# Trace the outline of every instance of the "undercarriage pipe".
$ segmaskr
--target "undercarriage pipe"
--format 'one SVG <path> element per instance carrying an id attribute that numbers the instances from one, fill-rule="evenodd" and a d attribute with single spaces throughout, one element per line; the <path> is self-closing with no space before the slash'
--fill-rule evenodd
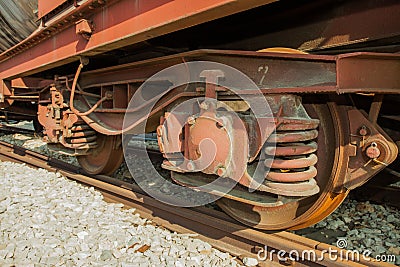
<path id="1" fill-rule="evenodd" d="M 82 69 L 83 69 L 84 65 L 84 61 L 83 63 L 81 59 L 81 61 L 80 65 L 79 65 L 74 78 L 71 90 L 70 99 L 70 108 L 73 113 L 78 116 L 86 116 L 90 114 L 96 109 L 97 109 L 100 104 L 111 97 L 108 96 L 105 96 L 95 103 L 89 110 L 85 112 L 81 112 L 74 107 L 74 99 L 75 91 L 77 86 L 77 82 Z"/>

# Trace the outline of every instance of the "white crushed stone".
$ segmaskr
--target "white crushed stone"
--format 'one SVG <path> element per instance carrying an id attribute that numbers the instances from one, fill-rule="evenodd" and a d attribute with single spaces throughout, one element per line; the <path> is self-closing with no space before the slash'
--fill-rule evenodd
<path id="1" fill-rule="evenodd" d="M 143 219 L 132 209 L 122 209 L 123 204 L 112 204 L 104 202 L 102 195 L 92 188 L 88 188 L 66 179 L 59 174 L 49 172 L 42 169 L 35 170 L 24 165 L 8 162 L 0 162 L 0 265 L 31 266 L 211 266 L 237 266 L 238 262 L 230 255 L 212 248 L 210 244 L 194 238 L 192 234 L 177 234 L 153 225 L 150 221 Z"/>
<path id="2" fill-rule="evenodd" d="M 245 266 L 255 266 L 259 264 L 257 263 L 259 263 L 257 259 L 248 257 L 244 257 L 243 260 L 243 264 L 244 262 Z"/>

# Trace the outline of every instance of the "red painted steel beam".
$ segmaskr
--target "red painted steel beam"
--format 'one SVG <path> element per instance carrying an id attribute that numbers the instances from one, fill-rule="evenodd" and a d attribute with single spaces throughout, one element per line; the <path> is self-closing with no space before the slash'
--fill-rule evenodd
<path id="1" fill-rule="evenodd" d="M 39 19 L 43 17 L 52 11 L 59 6 L 68 1 L 66 0 L 50 0 L 52 1 L 46 0 L 38 0 L 38 15 Z"/>
<path id="2" fill-rule="evenodd" d="M 35 36 L 31 37 L 33 44 L 28 44 L 29 48 L 17 46 L 0 55 L 0 79 L 12 79 L 29 75 L 74 61 L 81 55 L 89 56 L 109 51 L 198 24 L 276 1 L 277 0 L 204 0 L 200 1 L 186 0 L 121 0 L 117 1 L 108 1 L 106 5 L 92 10 L 90 16 L 83 17 L 93 22 L 94 30 L 89 41 L 76 33 L 74 24 L 62 30 L 57 29 L 54 25 L 48 25 L 46 33 L 49 37 L 39 42 L 34 40 Z M 98 1 L 87 1 L 75 10 L 82 10 L 86 6 Z M 6 56 L 13 53 L 13 49 L 23 51 L 12 56 Z M 79 17 L 79 11 L 70 14 L 69 19 L 73 16 Z M 43 38 L 38 35 L 38 39 Z"/>
<path id="3" fill-rule="evenodd" d="M 157 72 L 179 63 L 194 61 L 207 61 L 218 62 L 234 68 L 244 73 L 258 85 L 266 94 L 277 93 L 363 93 L 372 93 L 376 92 L 388 94 L 400 94 L 400 54 L 360 52 L 336 55 L 291 54 L 267 52 L 262 53 L 249 51 L 209 50 L 197 50 L 164 57 L 146 60 L 82 73 L 80 77 L 80 84 L 82 88 L 97 87 L 101 85 L 133 80 L 145 80 Z M 268 73 L 263 79 L 263 73 L 259 71 L 260 66 L 268 66 Z M 258 92 L 247 90 L 241 93 L 255 94 Z"/>

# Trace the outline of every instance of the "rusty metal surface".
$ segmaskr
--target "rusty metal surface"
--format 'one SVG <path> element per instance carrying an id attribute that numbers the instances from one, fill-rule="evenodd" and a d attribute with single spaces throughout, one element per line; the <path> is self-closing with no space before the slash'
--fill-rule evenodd
<path id="1" fill-rule="evenodd" d="M 82 88 L 100 89 L 106 91 L 118 91 L 120 95 L 121 87 L 127 96 L 129 88 L 138 88 L 143 81 L 162 69 L 185 62 L 204 60 L 222 63 L 240 70 L 254 81 L 260 88 L 261 92 L 265 94 L 288 93 L 344 93 L 367 92 L 400 93 L 400 79 L 398 75 L 400 71 L 400 55 L 393 54 L 359 53 L 347 54 L 336 56 L 329 56 L 298 54 L 264 53 L 241 51 L 198 50 L 165 57 L 82 73 L 80 79 L 80 84 Z M 83 118 L 87 123 L 91 123 L 96 129 L 104 134 L 113 134 L 120 133 L 122 125 L 122 112 L 138 112 L 134 110 L 128 110 L 113 107 L 112 100 L 109 106 L 104 106 L 89 116 Z M 165 96 L 157 107 L 159 110 L 171 103 L 172 99 L 176 100 L 190 92 L 177 92 Z M 264 76 L 260 71 L 260 66 L 268 66 L 268 75 Z M 252 90 L 242 90 L 240 94 L 247 95 L 258 93 Z M 96 126 L 96 119 L 101 119 L 108 127 Z M 229 93 L 219 92 L 219 98 L 232 97 Z M 165 77 L 166 89 L 174 85 Z M 80 109 L 87 110 L 88 106 L 82 105 Z M 202 95 L 198 92 L 193 92 L 193 96 Z M 196 77 L 201 73 L 190 73 Z M 142 94 L 152 94 L 143 90 Z M 141 105 L 149 105 L 150 100 Z M 148 100 L 149 96 L 143 98 Z"/>
<path id="2" fill-rule="evenodd" d="M 3 52 L 17 44 L 26 38 L 38 28 L 37 18 L 35 12 L 37 9 L 37 0 L 16 0 L 12 1 L 6 0 L 0 0 L 0 53 Z M 51 2 L 50 0 L 45 2 Z"/>
<path id="3" fill-rule="evenodd" d="M 127 106 L 128 101 L 122 101 L 117 99 L 129 99 L 135 89 L 149 77 L 160 70 L 179 63 L 200 60 L 219 62 L 238 69 L 250 77 L 261 88 L 261 92 L 265 94 L 282 93 L 344 93 L 367 92 L 400 93 L 400 79 L 398 75 L 400 68 L 400 55 L 393 54 L 359 53 L 347 54 L 336 56 L 324 56 L 297 54 L 265 53 L 234 51 L 200 50 L 154 59 L 83 73 L 80 78 L 80 84 L 82 88 L 98 88 L 102 93 L 100 102 L 106 99 L 94 113 L 89 115 L 89 111 L 81 114 L 86 123 L 91 123 L 96 130 L 104 134 L 117 134 L 121 132 L 123 113 L 136 111 L 123 109 Z M 9 81 L 3 80 L 3 84 L 0 88 L 0 94 L 3 98 L 4 106 L 13 103 L 11 85 Z M 156 108 L 160 109 L 191 92 L 175 92 L 164 97 L 161 104 Z M 74 101 L 79 110 L 94 110 L 97 104 L 92 107 L 88 106 L 84 98 L 80 96 Z M 264 76 L 260 71 L 260 66 L 268 66 L 268 75 Z M 251 90 L 243 90 L 242 94 L 250 95 L 256 93 Z M 148 99 L 149 92 L 143 90 L 144 99 Z M 224 92 L 219 92 L 219 98 L 224 99 Z M 104 123 L 101 127 L 96 122 L 101 119 Z M 147 101 L 142 104 L 147 105 L 152 101 Z M 201 92 L 193 92 L 194 96 Z M 112 99 L 108 95 L 115 95 Z M 68 81 L 65 86 L 69 88 Z"/>
<path id="4" fill-rule="evenodd" d="M 319 147 L 315 154 L 320 160 L 315 164 L 318 171 L 313 184 L 309 182 L 308 188 L 306 183 L 296 183 L 294 184 L 300 192 L 304 193 L 307 189 L 314 187 L 317 180 L 320 191 L 317 195 L 301 200 L 294 200 L 287 202 L 275 207 L 267 207 L 259 205 L 252 205 L 225 198 L 217 202 L 222 209 L 234 218 L 250 226 L 263 229 L 279 229 L 286 228 L 297 229 L 309 226 L 323 219 L 337 208 L 349 192 L 343 186 L 343 177 L 346 177 L 347 165 L 349 158 L 346 148 L 348 133 L 346 126 L 347 119 L 337 116 L 343 108 L 332 104 L 328 105 L 316 104 L 306 106 L 307 113 L 314 118 L 318 118 L 321 122 L 319 127 L 317 140 Z M 290 189 L 290 183 L 274 183 L 272 186 L 283 189 Z M 344 189 L 340 192 L 335 191 L 340 187 Z M 296 187 L 291 190 L 295 191 Z"/>
<path id="5" fill-rule="evenodd" d="M 193 105 L 199 108 L 201 115 L 195 116 L 185 112 L 173 115 L 169 112 L 166 113 L 157 130 L 159 143 L 166 158 L 163 167 L 169 170 L 186 173 L 199 172 L 226 177 L 238 182 L 242 185 L 261 191 L 287 196 L 308 196 L 318 193 L 319 189 L 316 183 L 313 179 L 317 173 L 315 166 L 317 156 L 313 156 L 311 161 L 306 159 L 317 150 L 317 144 L 311 141 L 318 137 L 315 130 L 318 126 L 318 120 L 308 117 L 298 97 L 291 95 L 278 95 L 273 97 L 265 96 L 269 106 L 280 107 L 265 117 L 266 125 L 256 118 L 249 116 L 235 117 L 233 112 L 223 111 L 217 111 L 224 105 L 215 103 L 210 98 Z M 265 160 L 267 181 L 260 185 L 257 181 L 258 176 L 249 174 L 246 169 L 248 162 L 249 150 L 256 153 L 251 158 L 257 157 L 265 142 L 267 154 L 262 153 L 260 160 Z M 282 156 L 286 161 L 286 169 L 275 168 L 269 169 L 270 163 L 277 157 L 278 161 Z M 205 86 L 205 95 L 216 97 L 215 87 Z M 279 135 L 274 135 L 274 140 L 282 140 L 276 143 L 271 142 L 268 137 L 276 129 Z M 252 134 L 252 125 L 259 125 L 255 128 L 260 127 L 262 134 Z M 282 131 L 291 138 L 277 138 Z M 304 170 L 296 168 L 299 163 L 303 165 Z M 247 136 L 254 136 L 254 140 L 249 141 Z M 311 128 L 312 135 L 307 131 Z M 293 103 L 297 103 L 294 109 Z M 287 159 L 293 159 L 294 163 Z"/>
<path id="6" fill-rule="evenodd" d="M 299 54 L 287 54 L 271 52 L 267 53 L 263 52 L 220 50 L 197 50 L 154 59 L 153 59 L 92 71 L 82 73 L 81 82 L 81 87 L 98 86 L 104 83 L 112 84 L 118 81 L 128 81 L 144 80 L 162 69 L 178 64 L 191 61 L 211 61 L 221 63 L 237 69 L 247 75 L 261 88 L 268 88 L 272 89 L 276 88 L 305 87 L 331 86 L 331 92 L 336 80 L 336 56 L 330 56 Z M 268 74 L 263 78 L 264 73 L 260 71 L 260 66 L 269 66 Z M 248 89 L 249 94 L 254 93 Z M 114 74 L 118 71 L 118 77 Z M 398 54 L 396 58 L 400 58 Z"/>
<path id="7" fill-rule="evenodd" d="M 88 56 L 116 49 L 123 46 L 136 43 L 161 35 L 204 22 L 273 2 L 275 0 L 265 0 L 261 1 L 251 0 L 213 0 L 197 1 L 181 0 L 173 1 L 169 0 L 157 1 L 140 0 L 136 1 L 125 0 L 115 1 L 101 1 L 94 0 L 86 2 L 73 10 L 68 14 L 62 15 L 35 35 L 27 39 L 15 48 L 0 55 L 0 79 L 11 78 L 31 74 L 76 60 L 76 55 L 84 55 Z M 74 24 L 78 19 L 80 14 L 90 18 L 95 28 L 89 40 L 77 35 Z M 113 16 L 109 14 L 118 14 L 118 16 Z"/>
<path id="8" fill-rule="evenodd" d="M 50 0 L 52 1 L 46 0 L 36 0 L 38 3 L 38 17 L 39 19 L 45 16 L 59 6 L 68 1 L 69 0 Z"/>
<path id="9" fill-rule="evenodd" d="M 361 2 L 355 1 L 344 1 L 329 11 L 324 17 L 322 21 L 303 26 L 303 29 L 296 29 L 306 34 L 302 37 L 313 35 L 313 39 L 307 40 L 297 48 L 304 50 L 316 50 L 367 42 L 388 38 L 400 37 L 400 23 L 398 16 L 400 9 L 400 3 L 395 0 L 378 1 L 374 0 L 370 0 Z M 298 34 L 294 35 L 301 38 Z"/>
<path id="10" fill-rule="evenodd" d="M 158 71 L 173 65 L 196 60 L 219 62 L 235 68 L 247 75 L 266 93 L 292 93 L 296 92 L 313 93 L 343 93 L 366 92 L 400 93 L 400 79 L 397 74 L 400 70 L 400 54 L 372 53 L 353 53 L 334 56 L 299 54 L 263 53 L 244 51 L 197 50 L 166 57 L 142 61 L 104 69 L 82 73 L 81 82 L 81 87 L 99 86 L 103 83 L 108 84 L 126 82 L 146 79 Z M 269 66 L 268 74 L 263 80 L 263 73 L 259 71 L 260 66 Z M 254 94 L 252 90 L 245 90 L 243 94 Z M 118 77 L 114 73 L 118 71 Z"/>
<path id="11" fill-rule="evenodd" d="M 126 109 L 131 96 L 144 81 L 158 71 L 178 63 L 200 60 L 206 60 L 223 63 L 241 71 L 249 77 L 260 87 L 260 91 L 266 95 L 280 93 L 298 92 L 309 93 L 342 93 L 370 91 L 384 93 L 400 93 L 400 79 L 397 74 L 400 70 L 400 55 L 368 53 L 357 53 L 334 56 L 309 55 L 305 54 L 261 53 L 254 52 L 233 51 L 198 50 L 190 52 L 97 70 L 75 75 L 74 81 L 71 90 L 70 80 L 58 78 L 55 82 L 57 87 L 52 89 L 60 91 L 53 96 L 43 91 L 41 98 L 44 104 L 39 106 L 39 116 L 45 125 L 50 119 L 47 129 L 52 132 L 59 123 L 51 125 L 53 118 L 60 121 L 62 113 L 68 112 L 68 104 L 76 116 L 80 117 L 95 130 L 103 134 L 110 135 L 121 134 L 124 114 L 137 114 L 138 120 L 123 131 L 135 130 L 147 116 L 151 118 L 172 103 L 184 97 L 203 96 L 202 92 L 192 89 L 188 91 L 186 87 L 179 87 L 166 94 L 157 104 L 151 113 L 139 116 L 144 107 L 153 103 L 153 98 L 157 97 L 159 93 L 174 87 L 173 78 L 164 77 L 155 90 L 147 90 L 141 89 L 140 93 L 145 101 L 135 108 Z M 306 125 L 304 121 L 295 121 L 280 124 L 280 130 L 310 130 L 316 127 L 312 121 Z M 217 99 L 231 99 L 235 97 L 220 86 Z M 101 96 L 76 89 L 76 97 L 71 93 L 76 86 L 79 77 L 80 88 L 94 92 L 99 91 Z M 5 104 L 13 100 L 12 96 L 7 99 L 7 94 L 11 94 L 10 88 L 5 81 L 3 91 L 6 98 Z M 246 88 L 241 88 L 241 95 L 250 95 L 260 93 Z M 294 148 L 288 147 L 279 147 L 277 153 L 290 153 Z M 260 71 L 260 66 L 268 66 L 268 76 L 264 76 Z M 200 77 L 205 70 L 197 70 L 189 74 L 195 77 Z M 215 94 L 210 86 L 205 87 L 211 90 L 210 96 Z M 62 101 L 63 95 L 71 101 Z M 54 102 L 50 108 L 46 101 Z M 48 117 L 49 110 L 56 113 Z M 49 135 L 58 140 L 55 133 Z M 52 99 L 58 95 L 60 99 Z M 97 101 L 94 105 L 93 98 Z M 290 73 L 285 75 L 281 73 Z"/>
<path id="12" fill-rule="evenodd" d="M 267 245 L 269 249 L 275 249 L 272 261 L 261 261 L 260 266 L 306 266 L 389 266 L 394 266 L 387 263 L 375 261 L 362 256 L 358 262 L 344 260 L 343 255 L 347 255 L 345 251 L 332 246 L 331 249 L 338 250 L 335 257 L 331 257 L 322 251 L 329 249 L 329 245 L 293 234 L 286 232 L 269 233 L 251 229 L 237 223 L 222 213 L 208 209 L 201 208 L 195 209 L 189 209 L 170 206 L 155 200 L 142 193 L 140 189 L 133 185 L 107 176 L 98 176 L 94 178 L 78 174 L 79 169 L 64 162 L 52 159 L 34 152 L 2 142 L 0 142 L 0 158 L 6 160 L 26 163 L 31 166 L 47 169 L 51 171 L 58 171 L 68 178 L 101 191 L 107 201 L 122 203 L 130 208 L 136 208 L 142 216 L 173 231 L 181 233 L 196 233 L 200 239 L 211 243 L 216 248 L 220 249 L 240 258 L 247 257 L 257 258 L 257 253 Z M 288 251 L 297 250 L 301 255 L 304 250 L 315 250 L 317 262 L 312 260 L 288 261 L 283 262 L 278 259 L 277 254 L 279 250 Z"/>
<path id="13" fill-rule="evenodd" d="M 345 163 L 349 156 L 344 149 L 341 154 L 334 152 L 340 144 L 337 139 L 347 135 L 344 129 L 339 124 L 337 132 L 333 131 L 330 127 L 339 122 L 334 118 L 336 112 L 326 113 L 327 106 L 320 105 L 324 111 L 315 120 L 308 117 L 304 111 L 299 109 L 297 114 L 290 113 L 284 108 L 278 119 L 282 123 L 277 127 L 278 132 L 273 135 L 271 140 L 282 141 L 278 147 L 284 152 L 275 155 L 268 150 L 274 157 L 265 160 L 271 160 L 273 167 L 267 175 L 267 179 L 259 187 L 254 177 L 247 173 L 238 181 L 244 187 L 257 189 L 250 197 L 240 191 L 240 187 L 236 187 L 222 199 L 218 201 L 218 205 L 231 216 L 245 224 L 254 227 L 264 229 L 281 229 L 303 227 L 323 218 L 335 209 L 341 202 L 347 194 L 346 189 L 340 194 L 333 193 L 336 189 L 344 184 L 338 184 L 346 173 L 342 173 L 339 169 L 347 170 L 346 164 L 337 168 L 334 162 L 341 162 Z M 178 183 L 198 190 L 205 191 L 212 194 L 221 195 L 223 185 L 211 187 L 213 188 L 201 187 L 215 179 L 200 173 L 191 174 L 193 170 L 179 169 L 172 163 L 166 168 L 174 171 L 185 172 L 185 174 L 173 173 L 173 179 Z M 203 131 L 200 139 L 210 138 L 218 141 L 219 135 L 212 133 L 219 130 L 214 129 L 215 123 L 202 127 Z M 227 144 L 222 143 L 224 147 L 215 153 L 227 154 L 226 150 L 241 140 L 236 140 Z M 181 151 L 183 149 L 192 149 L 193 153 L 187 153 L 189 158 L 200 150 L 185 145 L 171 152 Z M 271 194 L 267 199 L 265 195 L 257 196 L 263 191 L 279 195 L 278 199 L 274 199 Z M 162 146 L 171 145 L 179 139 L 171 137 L 168 144 L 161 140 Z M 185 141 L 193 138 L 190 131 L 185 131 Z M 317 134 L 315 130 L 318 126 L 319 119 L 323 122 L 320 126 L 321 135 Z M 280 101 L 276 96 L 273 100 L 284 105 L 292 101 Z M 321 146 L 320 150 L 317 150 L 316 143 L 311 141 L 317 138 Z M 189 121 L 191 127 L 198 122 L 193 118 Z M 219 173 L 213 168 L 212 172 L 206 171 L 204 172 L 223 175 L 225 173 Z M 292 119 L 285 125 L 285 115 Z M 304 196 L 313 196 L 310 201 L 305 200 Z M 234 169 L 227 173 L 240 172 L 240 169 Z M 317 174 L 316 163 L 321 172 Z M 226 116 L 218 113 L 219 118 Z M 298 115 L 303 113 L 303 119 Z M 265 158 L 260 155 L 260 161 Z M 321 156 L 321 162 L 316 161 Z M 281 98 L 287 100 L 288 96 Z M 284 130 L 281 135 L 280 128 Z M 293 117 L 299 117 L 296 121 Z M 229 178 L 234 179 L 232 176 L 228 175 Z M 221 162 L 215 165 L 220 166 Z M 254 142 L 264 144 L 264 142 Z"/>
<path id="14" fill-rule="evenodd" d="M 348 113 L 350 125 L 351 137 L 350 145 L 356 151 L 356 155 L 351 155 L 348 168 L 349 168 L 349 175 L 344 182 L 344 186 L 349 189 L 353 189 L 365 183 L 374 175 L 383 169 L 394 161 L 398 155 L 398 149 L 396 145 L 383 131 L 379 126 L 371 122 L 358 110 L 349 110 Z"/>
<path id="15" fill-rule="evenodd" d="M 368 54 L 360 53 L 353 53 L 351 54 L 345 54 L 337 56 L 337 86 L 339 89 L 343 88 L 342 92 L 348 92 L 348 93 L 356 91 L 361 88 L 368 88 L 372 91 L 385 93 L 388 88 L 398 89 L 391 92 L 395 93 L 399 93 L 400 77 L 398 74 L 400 71 L 400 58 L 398 54 L 388 54 L 366 53 Z"/>
<path id="16" fill-rule="evenodd" d="M 45 69 L 75 60 L 73 57 L 80 54 L 93 55 L 164 34 L 207 21 L 261 5 L 267 4 L 273 1 L 204 1 L 187 4 L 184 0 L 178 1 L 142 1 L 134 2 L 126 0 L 113 4 L 114 1 L 110 0 L 103 9 L 104 1 L 87 1 L 67 14 L 62 16 L 42 30 L 34 37 L 22 43 L 18 47 L 1 56 L 1 61 L 22 52 L 25 56 L 16 56 L 20 59 L 27 59 L 27 65 L 23 66 L 23 60 L 12 59 L 3 70 L 10 70 L 0 78 L 7 78 L 24 75 L 28 71 L 37 72 L 36 68 Z M 333 4 L 328 1 L 322 1 L 318 4 L 312 3 L 299 9 L 295 9 L 288 14 L 315 8 L 320 8 L 326 5 L 336 8 L 328 13 L 321 12 L 322 18 L 314 19 L 311 29 L 293 26 L 293 21 L 290 25 L 291 32 L 284 32 L 280 36 L 278 31 L 273 32 L 279 34 L 275 37 L 269 35 L 256 37 L 265 46 L 271 46 L 284 45 L 292 47 L 299 47 L 312 44 L 314 39 L 317 48 L 368 41 L 383 38 L 387 38 L 399 35 L 397 14 L 400 7 L 397 1 L 390 0 L 382 1 L 371 0 L 361 5 L 355 1 Z M 82 17 L 71 19 L 73 13 L 80 14 L 86 19 L 94 15 L 93 21 L 96 26 L 94 33 L 89 41 L 79 37 L 72 29 L 75 22 Z M 295 42 L 295 37 L 303 38 L 302 42 L 296 44 L 265 42 L 275 39 L 282 42 Z M 108 18 L 111 13 L 119 14 L 118 22 Z M 134 10 L 130 15 L 126 10 Z M 305 36 L 312 31 L 313 36 Z M 26 49 L 30 49 L 30 53 L 25 53 Z M 181 15 L 181 19 L 173 21 Z M 354 27 L 350 31 L 349 24 Z M 279 12 L 285 14 L 288 12 Z M 369 26 L 365 25 L 366 21 Z"/>
<path id="17" fill-rule="evenodd" d="M 229 35 L 238 32 L 238 38 L 231 43 L 224 43 L 217 48 L 226 49 L 237 47 L 246 49 L 259 49 L 267 47 L 290 47 L 315 53 L 342 53 L 348 49 L 355 51 L 372 51 L 393 52 L 399 51 L 398 41 L 400 37 L 400 22 L 398 18 L 400 11 L 400 3 L 396 0 L 369 0 L 361 1 L 353 0 L 343 1 L 326 0 L 322 1 L 304 1 L 296 3 L 290 2 L 290 9 L 287 2 L 282 1 L 273 6 L 264 8 L 264 16 L 257 16 L 257 12 L 252 14 L 251 20 L 241 23 L 238 27 L 231 30 L 226 30 Z M 199 29 L 200 34 L 206 34 L 205 28 Z M 252 29 L 252 34 L 247 34 L 246 29 Z M 269 25 L 267 29 L 258 26 L 260 25 Z M 247 17 L 239 17 L 238 21 L 245 19 Z M 214 33 L 212 37 L 217 38 Z M 226 25 L 231 25 L 224 21 Z"/>

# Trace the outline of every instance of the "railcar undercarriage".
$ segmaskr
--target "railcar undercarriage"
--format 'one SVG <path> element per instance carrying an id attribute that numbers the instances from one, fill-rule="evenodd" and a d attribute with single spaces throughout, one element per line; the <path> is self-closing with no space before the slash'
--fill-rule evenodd
<path id="1" fill-rule="evenodd" d="M 384 71 L 394 76 L 399 56 L 368 53 L 359 53 L 336 56 L 313 56 L 286 49 L 274 49 L 260 52 L 218 51 L 197 51 L 87 72 L 80 72 L 88 62 L 82 62 L 74 76 L 60 77 L 39 94 L 39 121 L 44 127 L 45 138 L 48 142 L 61 144 L 77 157 L 85 171 L 92 174 L 113 173 L 123 162 L 122 133 L 157 132 L 160 149 L 166 159 L 162 167 L 171 171 L 173 180 L 181 185 L 224 197 L 216 202 L 224 211 L 245 224 L 264 229 L 302 228 L 317 222 L 332 212 L 342 201 L 350 190 L 364 183 L 394 160 L 398 153 L 397 146 L 376 123 L 376 109 L 372 108 L 368 115 L 351 104 L 347 95 L 338 96 L 337 93 L 375 92 L 374 85 L 380 84 L 379 93 L 390 93 L 397 89 L 398 81 L 378 74 L 372 78 L 369 74 Z M 184 65 L 182 76 L 199 78 L 197 82 L 183 85 L 173 74 L 153 81 L 151 75 L 179 63 Z M 254 83 L 259 91 L 249 88 L 231 89 L 233 77 L 224 66 L 234 67 L 246 74 Z M 215 180 L 217 176 L 233 180 L 238 184 L 224 195 L 224 180 L 211 189 L 203 186 Z M 212 62 L 225 63 L 218 69 L 206 67 L 192 68 L 189 62 Z M 261 98 L 270 109 L 262 114 L 255 114 L 253 101 Z M 175 111 L 176 106 L 195 97 L 190 109 Z M 128 104 L 134 94 L 140 105 Z M 350 76 L 347 72 L 347 64 L 353 64 Z M 152 106 L 147 115 L 145 107 Z"/>
<path id="2" fill-rule="evenodd" d="M 59 0 L 62 5 L 41 9 L 42 28 L 24 41 L 0 55 L 0 106 L 4 111 L 33 117 L 32 104 L 36 108 L 44 139 L 64 152 L 76 156 L 84 171 L 90 174 L 112 174 L 124 160 L 124 135 L 156 132 L 160 149 L 165 159 L 161 167 L 171 172 L 171 177 L 176 184 L 221 197 L 216 203 L 228 214 L 247 225 L 268 230 L 304 228 L 323 219 L 336 209 L 351 190 L 363 184 L 397 158 L 398 146 L 377 123 L 384 98 L 398 97 L 400 90 L 400 53 L 375 53 L 400 51 L 395 25 L 398 21 L 383 25 L 382 32 L 372 29 L 368 32 L 361 32 L 358 26 L 351 28 L 347 39 L 334 30 L 350 22 L 362 20 L 370 15 L 377 18 L 389 10 L 398 10 L 400 6 L 392 1 L 368 1 L 370 7 L 359 12 L 354 1 L 335 3 L 328 1 L 318 4 L 281 1 L 222 1 L 207 1 L 185 5 L 183 0 L 163 5 L 150 0 L 133 7 L 131 1 L 74 1 L 74 8 L 66 1 Z M 293 39 L 289 38 L 297 28 L 285 22 L 280 29 L 273 27 L 265 32 L 254 25 L 264 20 L 263 11 L 270 15 L 275 10 L 282 11 L 288 2 L 294 5 L 289 15 L 299 17 L 323 5 L 335 6 L 332 12 L 324 12 L 309 24 L 302 25 Z M 229 31 L 229 22 L 239 25 L 242 20 L 241 28 L 252 28 L 249 32 L 240 31 L 234 39 L 231 33 L 226 40 L 215 30 L 207 30 L 218 26 Z M 257 49 L 273 44 L 282 44 L 302 49 L 282 48 Z M 104 19 L 108 12 L 122 15 L 117 21 Z M 398 113 L 393 108 L 384 114 L 399 121 Z M 127 12 L 128 8 L 138 8 L 135 16 Z M 196 50 L 192 48 L 220 48 L 224 50 Z M 303 51 L 317 53 L 326 52 L 337 55 L 308 54 Z M 323 34 L 317 30 L 328 22 Z M 355 101 L 360 95 L 368 100 Z M 224 18 L 217 10 L 227 12 Z M 394 18 L 390 11 L 387 18 Z M 182 11 L 176 7 L 187 7 Z"/>

